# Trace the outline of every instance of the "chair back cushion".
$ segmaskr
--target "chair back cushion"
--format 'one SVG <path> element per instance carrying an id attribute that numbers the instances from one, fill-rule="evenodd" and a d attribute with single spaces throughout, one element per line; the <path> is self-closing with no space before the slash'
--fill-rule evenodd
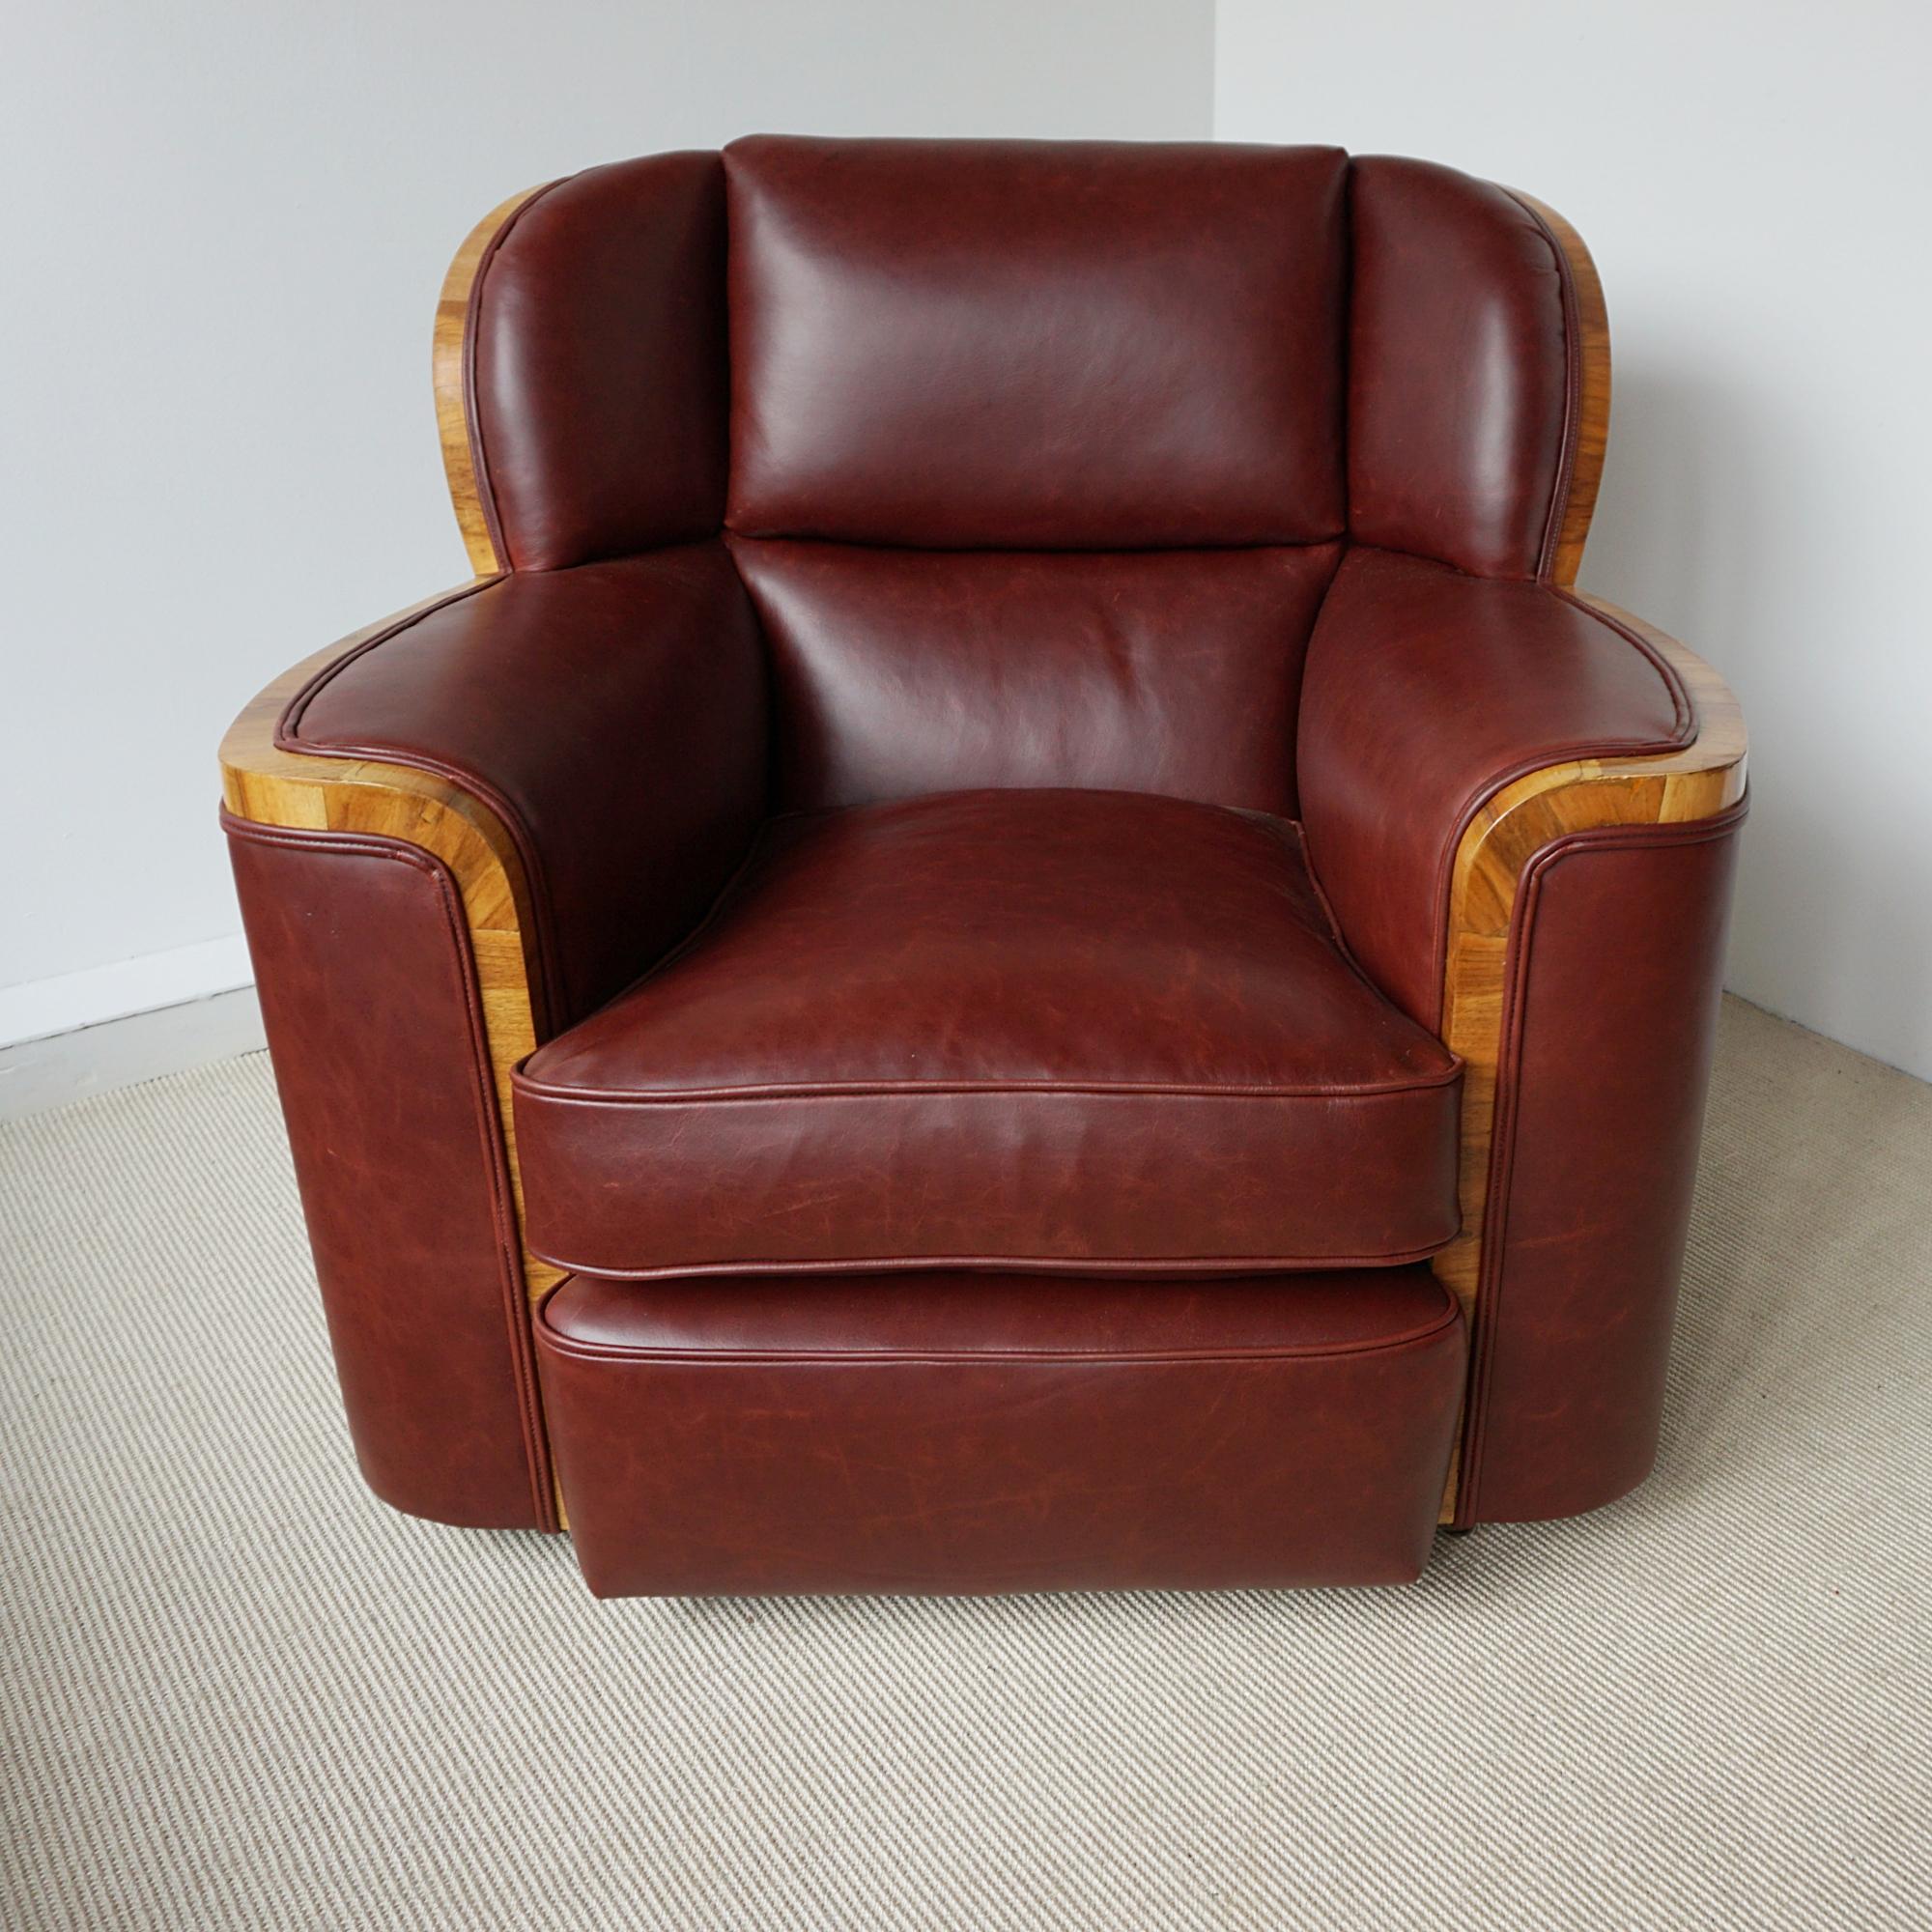
<path id="1" fill-rule="evenodd" d="M 1337 150 L 1189 145 L 814 140 L 760 136 L 726 150 L 732 361 L 730 526 L 738 532 L 929 547 L 1097 549 L 1327 541 L 1345 527 L 1341 374 L 1346 285 L 1346 157 Z"/>
<path id="2" fill-rule="evenodd" d="M 752 137 L 717 155 L 667 155 L 587 171 L 540 192 L 498 233 L 474 281 L 469 380 L 472 450 L 487 521 L 515 569 L 549 571 L 724 532 L 762 618 L 779 698 L 776 805 L 815 810 L 974 786 L 1124 788 L 1293 815 L 1297 808 L 1293 750 L 1303 658 L 1316 612 L 1350 539 L 1506 579 L 1545 575 L 1576 433 L 1576 302 L 1562 252 L 1531 206 L 1447 169 L 1319 148 Z"/>
<path id="3" fill-rule="evenodd" d="M 1140 791 L 1292 816 L 1297 810 L 1293 757 L 1306 639 L 1343 551 L 1341 544 L 1130 553 L 939 552 L 791 540 L 733 539 L 732 548 L 764 630 L 780 728 L 775 792 L 788 810 L 818 810 L 967 788 L 1044 785 Z"/>

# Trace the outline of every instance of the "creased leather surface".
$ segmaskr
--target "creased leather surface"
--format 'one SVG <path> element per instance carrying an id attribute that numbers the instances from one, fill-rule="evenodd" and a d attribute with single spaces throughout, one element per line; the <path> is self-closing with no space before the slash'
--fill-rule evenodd
<path id="1" fill-rule="evenodd" d="M 777 821 L 707 926 L 665 968 L 533 1056 L 517 1077 L 517 1120 L 532 1246 L 562 1265 L 611 1274 L 722 1265 L 820 1266 L 980 1259 L 993 1265 L 1307 1264 L 1414 1259 L 1454 1234 L 1458 1062 L 1371 989 L 1338 953 L 1286 823 L 1127 792 L 979 791 Z"/>
<path id="2" fill-rule="evenodd" d="M 1069 786 L 1139 790 L 1293 816 L 1293 744 L 1303 657 L 1318 606 L 1340 559 L 1340 546 L 1145 553 L 959 553 L 740 539 L 731 548 L 753 594 L 771 652 L 781 732 L 779 799 L 785 808 L 811 810 L 983 786 Z"/>
<path id="3" fill-rule="evenodd" d="M 470 957 L 453 883 L 436 860 L 398 840 L 265 829 L 222 815 L 352 1436 L 366 1481 L 391 1505 L 442 1522 L 488 1527 L 552 1526 L 552 1509 L 509 1191 Z"/>
<path id="4" fill-rule="evenodd" d="M 1309 649 L 1298 731 L 1300 793 L 1310 859 L 1354 956 L 1396 1004 L 1426 1027 L 1438 1024 L 1450 871 L 1462 833 L 1480 804 L 1516 776 L 1574 757 L 1663 752 L 1689 740 L 1694 727 L 1687 698 L 1663 663 L 1612 623 L 1560 592 L 1540 585 L 1474 579 L 1430 562 L 1368 549 L 1347 556 L 1320 614 Z"/>
<path id="5" fill-rule="evenodd" d="M 396 760 L 452 776 L 497 811 L 516 839 L 534 892 L 553 1027 L 593 1009 L 686 933 L 740 861 L 763 810 L 768 727 L 763 656 L 754 618 L 729 559 L 715 542 L 554 573 L 511 575 L 431 613 L 332 668 L 291 704 L 280 736 L 291 750 Z"/>
<path id="6" fill-rule="evenodd" d="M 1741 808 L 1711 821 L 1580 834 L 1539 854 L 1525 882 L 1515 929 L 1491 1193 L 1490 1265 L 1483 1285 L 1461 1506 L 1463 1520 L 1523 1520 L 1577 1514 L 1621 1496 L 1648 1475 L 1656 1454 L 1673 1314 L 1689 1221 L 1717 1018 Z"/>
<path id="7" fill-rule="evenodd" d="M 1248 1274 L 1350 1267 L 1362 1311 L 1455 1232 L 1459 1066 L 1435 1040 L 1450 864 L 1480 802 L 1538 764 L 1672 749 L 1692 727 L 1678 682 L 1635 639 L 1540 582 L 1575 428 L 1573 303 L 1548 235 L 1510 195 L 1444 169 L 1312 148 L 759 140 L 578 175 L 526 205 L 487 256 L 474 292 L 473 440 L 491 523 L 517 570 L 416 618 L 315 680 L 283 721 L 295 749 L 447 773 L 502 818 L 534 896 L 539 1048 L 516 1089 L 533 1246 L 606 1276 L 730 1275 L 728 1284 L 597 1290 L 610 1350 L 553 1341 L 599 1586 L 993 1586 L 1021 1577 L 1248 1581 L 1411 1573 L 1410 1491 L 1435 1451 L 1435 1344 L 1321 1356 L 1271 1345 L 1210 1359 L 1172 1339 L 1208 1331 L 1206 1273 L 1230 1290 L 1214 1320 L 1268 1325 Z M 1492 1194 L 1502 1206 L 1466 1505 L 1487 1515 L 1545 1515 L 1616 1494 L 1647 1465 L 1694 1133 L 1729 846 L 1680 834 L 1539 866 Z M 379 1488 L 500 1520 L 496 1463 L 447 1466 L 486 1405 L 475 1204 L 504 1215 L 484 1089 L 474 1172 L 457 1156 L 455 1018 L 472 993 L 439 875 L 391 851 L 272 847 L 241 863 L 353 1412 Z M 1022 1319 L 1004 1269 L 1055 1274 L 1035 1336 L 1105 1335 L 1096 1349 L 1011 1361 L 974 1343 Z M 813 1519 L 825 1456 L 863 1475 L 867 1514 Z M 399 1301 L 379 1236 L 413 1284 L 445 1250 L 465 1275 Z M 344 985 L 379 1017 L 344 1050 L 329 1029 Z M 1109 1351 L 1158 1332 L 1179 1355 L 1127 1368 Z M 1242 1514 L 1301 1525 L 1260 1556 Z M 813 1352 L 832 1331 L 871 1335 L 861 1362 Z M 1149 1441 L 1169 1454 L 1152 1481 L 1119 1478 Z M 439 1374 L 460 1385 L 450 1429 L 430 1418 Z M 638 1458 L 600 1491 L 599 1453 Z M 718 1358 L 688 1355 L 707 1309 Z"/>
<path id="8" fill-rule="evenodd" d="M 513 568 L 550 570 L 715 534 L 722 515 L 726 470 L 725 424 L 728 383 L 724 288 L 724 228 L 723 167 L 716 153 L 666 154 L 586 170 L 543 191 L 515 216 L 484 263 L 473 300 L 472 430 L 487 513 Z"/>
<path id="9" fill-rule="evenodd" d="M 1222 145 L 818 140 L 755 136 L 726 149 L 732 354 L 730 526 L 744 534 L 811 536 L 938 547 L 1135 547 L 1328 540 L 1343 530 L 1341 346 L 1346 269 L 1346 158 L 1338 150 Z"/>
<path id="10" fill-rule="evenodd" d="M 1553 244 L 1532 213 L 1502 189 L 1430 162 L 1375 156 L 1352 162 L 1353 253 L 1348 447 L 1350 531 L 1357 542 L 1436 559 L 1480 575 L 1527 580 L 1539 572 L 1571 424 L 1571 356 L 1561 268 Z"/>
<path id="11" fill-rule="evenodd" d="M 1463 1381 L 1464 1338 L 1456 1305 L 1425 1268 L 1348 1275 L 1121 1283 L 969 1274 L 821 1279 L 803 1296 L 788 1279 L 639 1285 L 573 1278 L 548 1300 L 540 1324 L 542 1370 L 577 1555 L 597 1595 L 882 1590 L 924 1592 L 1406 1581 L 1418 1573 L 1430 1546 Z"/>

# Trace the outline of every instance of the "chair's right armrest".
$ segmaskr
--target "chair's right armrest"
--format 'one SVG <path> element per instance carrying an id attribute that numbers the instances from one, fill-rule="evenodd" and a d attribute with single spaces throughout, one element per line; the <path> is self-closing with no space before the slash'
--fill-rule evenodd
<path id="1" fill-rule="evenodd" d="M 1345 560 L 1311 639 L 1300 716 L 1298 772 L 1308 853 L 1346 940 L 1371 979 L 1463 1059 L 1460 1236 L 1432 1263 L 1469 1314 L 1477 1356 L 1450 1503 L 1463 1522 L 1571 1514 L 1610 1499 L 1640 1480 L 1655 1450 L 1665 1359 L 1717 1014 L 1729 888 L 1747 769 L 1739 710 L 1718 675 L 1673 639 L 1619 611 L 1545 583 L 1480 579 L 1405 555 L 1363 549 Z"/>
<path id="2" fill-rule="evenodd" d="M 1590 825 L 1684 820 L 1725 809 L 1744 792 L 1746 743 L 1737 704 L 1715 672 L 1676 640 L 1607 604 L 1540 582 L 1482 579 L 1401 554 L 1359 549 L 1348 556 L 1324 602 L 1310 645 L 1299 719 L 1297 767 L 1310 855 L 1352 952 L 1380 987 L 1418 1022 L 1442 1032 L 1457 946 L 1472 930 L 1493 933 L 1506 919 L 1517 871 L 1542 842 Z"/>

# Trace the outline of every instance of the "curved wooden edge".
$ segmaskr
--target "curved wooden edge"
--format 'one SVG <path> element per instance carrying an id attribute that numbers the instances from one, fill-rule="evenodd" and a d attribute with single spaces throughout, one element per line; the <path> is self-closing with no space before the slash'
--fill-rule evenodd
<path id="1" fill-rule="evenodd" d="M 459 888 L 475 966 L 485 1032 L 519 1227 L 524 1211 L 509 1079 L 512 1068 L 535 1048 L 535 926 L 530 891 L 512 836 L 493 810 L 448 779 L 397 764 L 291 753 L 276 744 L 277 724 L 292 697 L 323 668 L 400 622 L 443 601 L 444 592 L 353 635 L 293 668 L 260 693 L 231 725 L 219 749 L 224 803 L 233 815 L 258 824 L 308 831 L 373 834 L 413 844 L 442 861 Z M 523 1249 L 524 1280 L 532 1302 L 564 1276 Z"/>
<path id="2" fill-rule="evenodd" d="M 437 416 L 447 484 L 469 561 L 479 577 L 509 569 L 509 559 L 499 553 L 484 501 L 471 431 L 469 370 L 471 298 L 480 270 L 497 238 L 548 183 L 509 197 L 474 227 L 459 248 L 445 275 L 438 300 L 434 328 L 433 372 Z"/>
<path id="3" fill-rule="evenodd" d="M 1595 508 L 1606 453 L 1611 392 L 1611 357 L 1605 300 L 1595 264 L 1580 235 L 1561 214 L 1533 196 L 1514 189 L 1508 191 L 1538 217 L 1567 262 L 1574 298 L 1577 362 L 1575 407 L 1577 414 L 1573 453 L 1565 498 L 1546 568 L 1547 581 L 1567 589 L 1576 582 Z"/>
<path id="4" fill-rule="evenodd" d="M 1590 828 L 1670 824 L 1716 816 L 1744 797 L 1748 744 L 1738 703 L 1718 673 L 1676 639 L 1597 597 L 1577 599 L 1639 637 L 1674 668 L 1691 700 L 1698 731 L 1690 744 L 1668 753 L 1624 758 L 1586 758 L 1541 767 L 1504 786 L 1476 812 L 1463 834 L 1453 861 L 1440 1032 L 1445 1043 L 1464 1061 L 1460 1172 L 1462 1232 L 1431 1264 L 1462 1303 L 1473 1341 L 1485 1254 L 1485 1227 L 1512 923 L 1525 871 L 1536 855 L 1556 839 Z M 1450 1470 L 1442 1520 L 1454 1515 L 1461 1449 Z"/>

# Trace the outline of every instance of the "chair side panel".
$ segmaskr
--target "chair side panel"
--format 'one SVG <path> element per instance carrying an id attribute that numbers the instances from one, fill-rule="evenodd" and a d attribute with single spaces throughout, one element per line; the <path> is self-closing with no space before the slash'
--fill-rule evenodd
<path id="1" fill-rule="evenodd" d="M 418 848 L 382 838 L 285 831 L 224 817 L 252 960 L 352 1436 L 368 1485 L 393 1506 L 435 1520 L 473 1527 L 554 1527 L 550 1480 L 538 1413 L 509 1179 L 484 1043 L 477 983 L 455 887 L 443 866 Z"/>
<path id="2" fill-rule="evenodd" d="M 1572 1515 L 1612 1501 L 1639 1484 L 1653 1468 L 1712 1058 L 1741 807 L 1715 818 L 1671 826 L 1586 832 L 1549 846 L 1531 866 L 1515 916 L 1492 1170 L 1490 1215 L 1458 1520 L 1531 1520 Z"/>

